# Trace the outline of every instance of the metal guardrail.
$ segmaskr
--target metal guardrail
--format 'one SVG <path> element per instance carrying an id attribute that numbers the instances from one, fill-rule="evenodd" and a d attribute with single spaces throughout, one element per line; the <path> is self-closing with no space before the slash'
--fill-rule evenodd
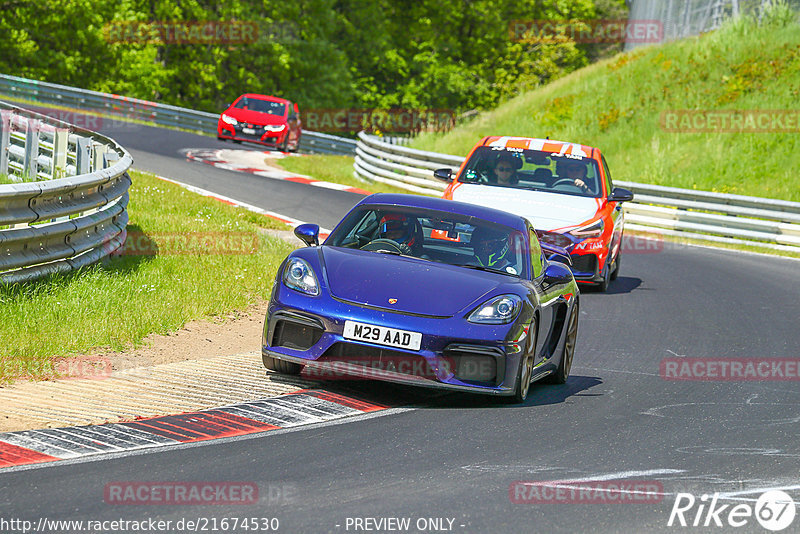
<path id="1" fill-rule="evenodd" d="M 771 199 L 684 189 L 631 182 L 619 181 L 615 184 L 630 189 L 635 193 L 635 201 L 624 204 L 627 228 L 706 241 L 742 244 L 800 253 L 800 203 Z M 447 184 L 435 178 L 432 171 L 438 168 L 450 168 L 455 173 L 464 161 L 463 157 L 429 152 L 386 143 L 375 137 L 361 132 L 358 136 L 353 174 L 362 179 L 385 183 L 417 193 L 441 195 Z"/>
<path id="2" fill-rule="evenodd" d="M 29 281 L 49 274 L 69 271 L 94 263 L 121 247 L 126 237 L 128 190 L 131 182 L 127 172 L 133 162 L 129 153 L 111 138 L 4 103 L 0 101 L 0 173 L 5 174 L 12 183 L 0 185 L 0 283 L 16 283 Z"/>
<path id="3" fill-rule="evenodd" d="M 82 110 L 98 112 L 125 119 L 144 121 L 167 127 L 193 130 L 216 136 L 219 115 L 145 100 L 94 91 L 0 74 L 0 93 L 21 99 L 48 104 L 54 104 Z M 303 130 L 299 149 L 304 151 L 331 154 L 351 155 L 355 152 L 356 140 L 311 131 Z"/>

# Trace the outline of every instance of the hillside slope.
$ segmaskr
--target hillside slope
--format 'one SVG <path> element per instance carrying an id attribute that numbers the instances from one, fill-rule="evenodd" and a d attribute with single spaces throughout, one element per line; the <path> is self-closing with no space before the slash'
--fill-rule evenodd
<path id="1" fill-rule="evenodd" d="M 416 139 L 412 146 L 438 152 L 463 155 L 484 135 L 510 135 L 546 137 L 600 147 L 605 153 L 615 179 L 800 201 L 800 84 L 800 27 L 794 13 L 776 8 L 760 22 L 745 18 L 733 21 L 717 31 L 699 37 L 638 50 L 584 68 L 549 85 L 519 96 L 444 135 L 426 134 Z M 693 133 L 685 130 L 686 122 L 661 123 L 674 118 L 676 110 L 782 110 L 783 121 L 768 124 L 767 129 L 782 127 L 793 132 L 725 133 Z"/>

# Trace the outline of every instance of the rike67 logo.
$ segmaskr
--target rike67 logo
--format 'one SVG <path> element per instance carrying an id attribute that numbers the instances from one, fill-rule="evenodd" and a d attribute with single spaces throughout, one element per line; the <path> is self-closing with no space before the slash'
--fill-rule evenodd
<path id="1" fill-rule="evenodd" d="M 698 499 L 690 493 L 678 493 L 668 520 L 667 526 L 720 527 L 732 527 L 737 528 L 750 524 L 753 518 L 765 529 L 776 532 L 784 530 L 793 523 L 796 513 L 795 503 L 790 495 L 780 490 L 770 490 L 760 495 L 754 505 L 746 503 L 732 503 L 722 504 L 719 492 L 711 496 L 704 494 Z"/>

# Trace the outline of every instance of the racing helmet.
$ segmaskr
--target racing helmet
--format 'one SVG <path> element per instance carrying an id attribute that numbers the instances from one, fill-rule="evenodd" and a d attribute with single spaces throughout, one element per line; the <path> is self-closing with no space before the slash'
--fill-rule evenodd
<path id="1" fill-rule="evenodd" d="M 481 266 L 486 267 L 492 267 L 498 264 L 504 259 L 510 248 L 509 241 L 509 235 L 501 231 L 495 230 L 488 227 L 477 227 L 473 232 L 470 242 L 476 257 Z"/>
<path id="2" fill-rule="evenodd" d="M 415 241 L 415 230 L 414 221 L 408 217 L 402 214 L 390 213 L 383 216 L 380 221 L 378 229 L 379 237 L 385 239 L 390 239 L 398 243 L 405 244 L 412 246 Z"/>

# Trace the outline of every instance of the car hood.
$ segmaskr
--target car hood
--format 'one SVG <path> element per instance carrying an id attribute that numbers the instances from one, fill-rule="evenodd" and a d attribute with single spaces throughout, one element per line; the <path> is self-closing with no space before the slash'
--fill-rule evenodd
<path id="1" fill-rule="evenodd" d="M 360 304 L 410 313 L 439 316 L 452 316 L 472 305 L 478 306 L 486 295 L 508 281 L 506 276 L 405 257 L 366 251 L 328 247 L 322 247 L 326 279 L 331 294 L 335 297 Z M 396 299 L 396 304 L 390 304 L 389 299 Z"/>
<path id="2" fill-rule="evenodd" d="M 579 224 L 595 217 L 602 204 L 602 199 L 538 191 L 470 184 L 460 184 L 453 193 L 452 200 L 481 205 L 513 213 L 528 218 L 536 229 L 550 231 Z"/>
<path id="3" fill-rule="evenodd" d="M 255 111 L 236 108 L 228 108 L 224 113 L 224 114 L 234 118 L 239 122 L 243 122 L 261 125 L 280 125 L 286 123 L 286 118 L 282 116 L 259 112 Z"/>

